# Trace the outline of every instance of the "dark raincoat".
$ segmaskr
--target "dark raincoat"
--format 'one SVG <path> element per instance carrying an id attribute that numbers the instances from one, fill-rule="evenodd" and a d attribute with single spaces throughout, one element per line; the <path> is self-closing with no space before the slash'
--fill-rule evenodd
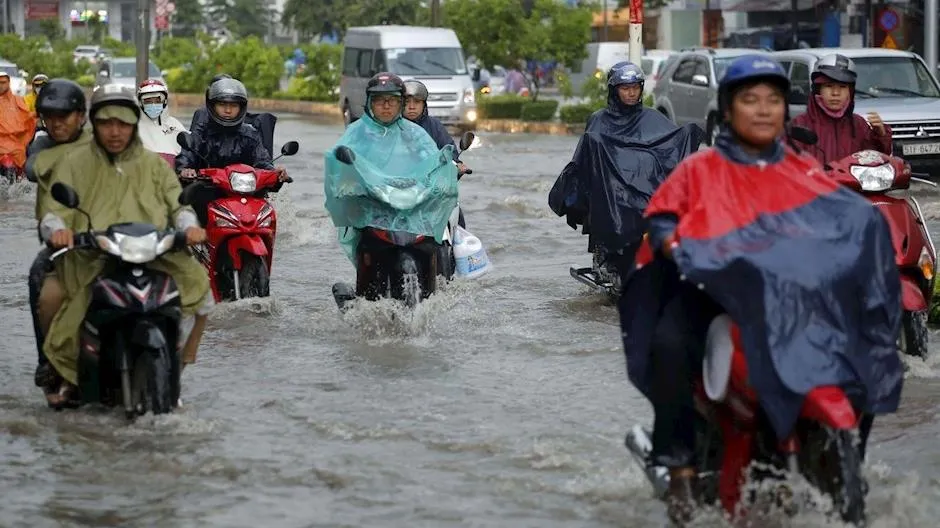
<path id="1" fill-rule="evenodd" d="M 681 278 L 698 285 L 727 311 L 740 328 L 750 380 L 777 435 L 782 438 L 792 430 L 806 394 L 818 386 L 837 385 L 864 389 L 864 411 L 874 413 L 894 412 L 898 406 L 904 377 L 896 346 L 901 317 L 900 284 L 890 232 L 882 215 L 861 196 L 826 177 L 814 160 L 785 149 L 773 163 L 748 164 L 732 161 L 720 146 L 686 158 L 654 195 L 645 213 L 655 224 L 660 217 L 674 220 L 679 245 L 673 253 Z M 638 252 L 637 265 L 642 265 L 625 285 L 619 306 L 629 378 L 642 393 L 650 395 L 650 342 L 661 306 L 674 294 L 678 279 L 658 251 L 654 255 L 647 240 Z"/>
<path id="2" fill-rule="evenodd" d="M 878 151 L 888 155 L 892 154 L 892 136 L 890 127 L 885 125 L 886 134 L 882 136 L 861 116 L 853 113 L 855 93 L 853 89 L 851 102 L 841 118 L 833 118 L 822 109 L 814 96 L 810 95 L 807 105 L 807 111 L 794 119 L 792 125 L 804 127 L 814 131 L 819 136 L 816 146 L 797 143 L 807 153 L 813 154 L 820 163 L 824 165 L 841 159 L 856 152 L 869 149 Z"/>
<path id="3" fill-rule="evenodd" d="M 591 235 L 590 248 L 599 243 L 607 252 L 617 252 L 630 245 L 638 243 L 646 229 L 643 213 L 652 195 L 681 160 L 698 149 L 704 134 L 695 124 L 678 127 L 659 112 L 645 108 L 640 104 L 628 106 L 621 102 L 615 91 L 609 90 L 608 106 L 592 115 L 571 161 L 563 170 L 549 194 L 549 206 L 559 216 L 566 216 L 570 227 L 583 226 L 582 233 Z"/>
<path id="4" fill-rule="evenodd" d="M 184 168 L 198 169 L 203 168 L 222 168 L 228 165 L 239 163 L 262 169 L 274 169 L 270 152 L 265 147 L 259 131 L 251 125 L 244 123 L 238 127 L 223 127 L 211 122 L 199 133 L 193 133 L 190 143 L 195 151 L 184 148 L 176 158 L 175 166 L 177 174 Z"/>
<path id="5" fill-rule="evenodd" d="M 448 145 L 454 146 L 454 153 L 453 157 L 456 162 L 459 156 L 456 144 L 450 134 L 440 120 L 429 115 L 426 104 L 422 115 L 414 122 L 425 130 L 435 142 L 438 148 L 441 149 Z"/>
<path id="6" fill-rule="evenodd" d="M 273 136 L 274 130 L 277 120 L 276 116 L 269 113 L 252 113 L 250 112 L 246 114 L 245 122 L 253 126 L 261 135 L 262 143 L 273 158 L 274 153 L 273 146 Z M 207 108 L 204 106 L 195 111 L 193 115 L 190 127 L 190 132 L 195 136 L 203 135 L 207 126 L 212 122 L 209 114 Z"/>

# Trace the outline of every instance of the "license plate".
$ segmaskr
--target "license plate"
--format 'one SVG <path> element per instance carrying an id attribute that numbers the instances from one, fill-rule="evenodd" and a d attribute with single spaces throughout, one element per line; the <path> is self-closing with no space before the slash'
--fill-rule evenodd
<path id="1" fill-rule="evenodd" d="M 914 155 L 914 156 L 919 155 L 940 154 L 940 143 L 917 143 L 913 144 L 906 144 L 902 145 L 903 155 L 907 156 Z"/>
<path id="2" fill-rule="evenodd" d="M 429 115 L 436 117 L 442 117 L 450 115 L 450 108 L 429 108 Z"/>

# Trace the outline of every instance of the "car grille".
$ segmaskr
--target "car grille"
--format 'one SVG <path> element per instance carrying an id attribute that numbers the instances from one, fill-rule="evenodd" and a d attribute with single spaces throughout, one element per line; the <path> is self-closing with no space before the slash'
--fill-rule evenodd
<path id="1" fill-rule="evenodd" d="M 931 138 L 940 138 L 940 121 L 920 121 L 918 122 L 910 122 L 888 123 L 892 130 L 892 137 L 894 141 L 903 140 L 921 140 Z"/>
<path id="2" fill-rule="evenodd" d="M 458 99 L 458 93 L 430 93 L 428 99 L 429 102 L 456 102 Z"/>

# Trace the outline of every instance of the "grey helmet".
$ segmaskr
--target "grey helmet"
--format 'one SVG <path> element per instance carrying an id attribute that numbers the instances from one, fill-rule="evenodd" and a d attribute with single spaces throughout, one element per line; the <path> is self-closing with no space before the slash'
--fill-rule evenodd
<path id="1" fill-rule="evenodd" d="M 612 67 L 608 74 L 608 87 L 612 88 L 621 85 L 639 85 L 642 87 L 645 83 L 645 76 L 641 68 L 630 62 L 621 62 Z"/>
<path id="2" fill-rule="evenodd" d="M 112 105 L 122 106 L 131 109 L 138 118 L 140 117 L 140 108 L 138 104 L 134 90 L 125 86 L 114 83 L 110 83 L 99 86 L 93 93 L 90 100 L 89 117 L 93 122 L 96 114 L 102 107 Z"/>
<path id="3" fill-rule="evenodd" d="M 206 98 L 206 106 L 209 114 L 212 120 L 219 125 L 225 127 L 236 127 L 241 125 L 244 121 L 247 113 L 248 97 L 247 89 L 242 82 L 236 79 L 229 78 L 225 78 L 217 81 L 210 86 Z M 234 102 L 239 104 L 240 110 L 238 114 L 235 118 L 228 120 L 222 118 L 215 113 L 214 104 L 216 102 Z"/>
<path id="4" fill-rule="evenodd" d="M 816 63 L 811 76 L 814 85 L 818 83 L 817 79 L 820 77 L 825 77 L 839 83 L 855 85 L 857 78 L 857 74 L 854 62 L 846 56 L 838 54 L 830 54 L 819 59 Z"/>
<path id="5" fill-rule="evenodd" d="M 405 81 L 404 84 L 406 97 L 413 97 L 418 100 L 426 102 L 428 100 L 429 94 L 427 87 L 422 82 L 414 80 Z"/>

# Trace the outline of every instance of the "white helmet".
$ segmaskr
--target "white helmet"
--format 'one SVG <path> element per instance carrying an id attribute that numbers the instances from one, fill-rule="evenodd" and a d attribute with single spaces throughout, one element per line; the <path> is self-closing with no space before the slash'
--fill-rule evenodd
<path id="1" fill-rule="evenodd" d="M 143 98 L 147 96 L 158 95 L 160 96 L 164 108 L 167 107 L 169 95 L 168 89 L 164 82 L 157 79 L 147 79 L 140 84 L 137 91 L 138 102 L 142 105 Z"/>

